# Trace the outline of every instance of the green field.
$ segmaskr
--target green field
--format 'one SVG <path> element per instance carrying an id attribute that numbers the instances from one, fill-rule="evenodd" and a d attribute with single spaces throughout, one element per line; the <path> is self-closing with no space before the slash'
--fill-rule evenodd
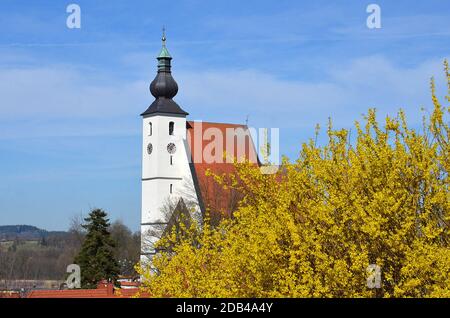
<path id="1" fill-rule="evenodd" d="M 39 241 L 35 240 L 31 240 L 29 241 L 21 241 L 20 244 L 17 245 L 17 249 L 36 249 L 37 247 L 41 247 L 39 245 Z M 14 243 L 14 241 L 0 241 L 0 251 L 7 251 Z"/>

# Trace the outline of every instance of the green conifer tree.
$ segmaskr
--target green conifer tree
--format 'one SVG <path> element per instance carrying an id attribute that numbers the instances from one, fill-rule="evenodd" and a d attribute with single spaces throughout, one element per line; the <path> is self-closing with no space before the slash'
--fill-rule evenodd
<path id="1" fill-rule="evenodd" d="M 110 224 L 107 218 L 107 213 L 100 209 L 94 209 L 85 220 L 87 224 L 81 225 L 86 229 L 87 233 L 79 253 L 75 258 L 74 262 L 80 266 L 81 270 L 81 282 L 82 288 L 96 288 L 99 281 L 105 279 L 116 284 L 119 272 L 119 267 L 114 255 L 114 243 L 108 230 Z"/>

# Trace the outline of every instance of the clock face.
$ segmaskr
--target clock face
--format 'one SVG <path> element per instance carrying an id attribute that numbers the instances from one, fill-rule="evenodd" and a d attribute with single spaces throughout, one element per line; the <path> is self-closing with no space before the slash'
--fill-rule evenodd
<path id="1" fill-rule="evenodd" d="M 167 146 L 167 150 L 170 154 L 174 154 L 176 151 L 176 147 L 174 143 L 169 143 Z"/>
<path id="2" fill-rule="evenodd" d="M 153 146 L 150 142 L 147 147 L 147 150 L 148 154 L 151 154 L 153 150 Z"/>

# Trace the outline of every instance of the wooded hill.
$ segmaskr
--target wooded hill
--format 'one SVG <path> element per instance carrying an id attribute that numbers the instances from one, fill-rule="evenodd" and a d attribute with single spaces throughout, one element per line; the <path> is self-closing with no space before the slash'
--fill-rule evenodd
<path id="1" fill-rule="evenodd" d="M 48 231 L 29 225 L 4 225 L 0 227 L 0 241 L 13 241 L 18 239 L 21 240 L 40 240 L 47 237 L 52 236 L 66 236 L 70 233 L 63 231 Z"/>

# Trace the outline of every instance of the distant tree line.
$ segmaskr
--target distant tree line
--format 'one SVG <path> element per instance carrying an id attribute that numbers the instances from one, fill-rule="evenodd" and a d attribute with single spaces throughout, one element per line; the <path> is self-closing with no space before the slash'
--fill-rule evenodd
<path id="1" fill-rule="evenodd" d="M 50 232 L 38 239 L 29 240 L 26 238 L 17 237 L 11 241 L 4 240 L 0 242 L 0 281 L 27 280 L 64 280 L 67 274 L 66 269 L 68 265 L 74 263 L 75 258 L 79 253 L 86 237 L 86 231 L 83 225 L 83 220 L 81 216 L 77 216 L 72 218 L 70 227 L 68 231 L 64 233 L 59 232 L 55 233 Z M 134 266 L 139 260 L 140 250 L 140 232 L 132 232 L 122 221 L 118 220 L 109 225 L 108 223 L 108 232 L 113 243 L 112 256 L 118 265 L 118 274 L 123 275 L 131 276 L 135 275 Z"/>

